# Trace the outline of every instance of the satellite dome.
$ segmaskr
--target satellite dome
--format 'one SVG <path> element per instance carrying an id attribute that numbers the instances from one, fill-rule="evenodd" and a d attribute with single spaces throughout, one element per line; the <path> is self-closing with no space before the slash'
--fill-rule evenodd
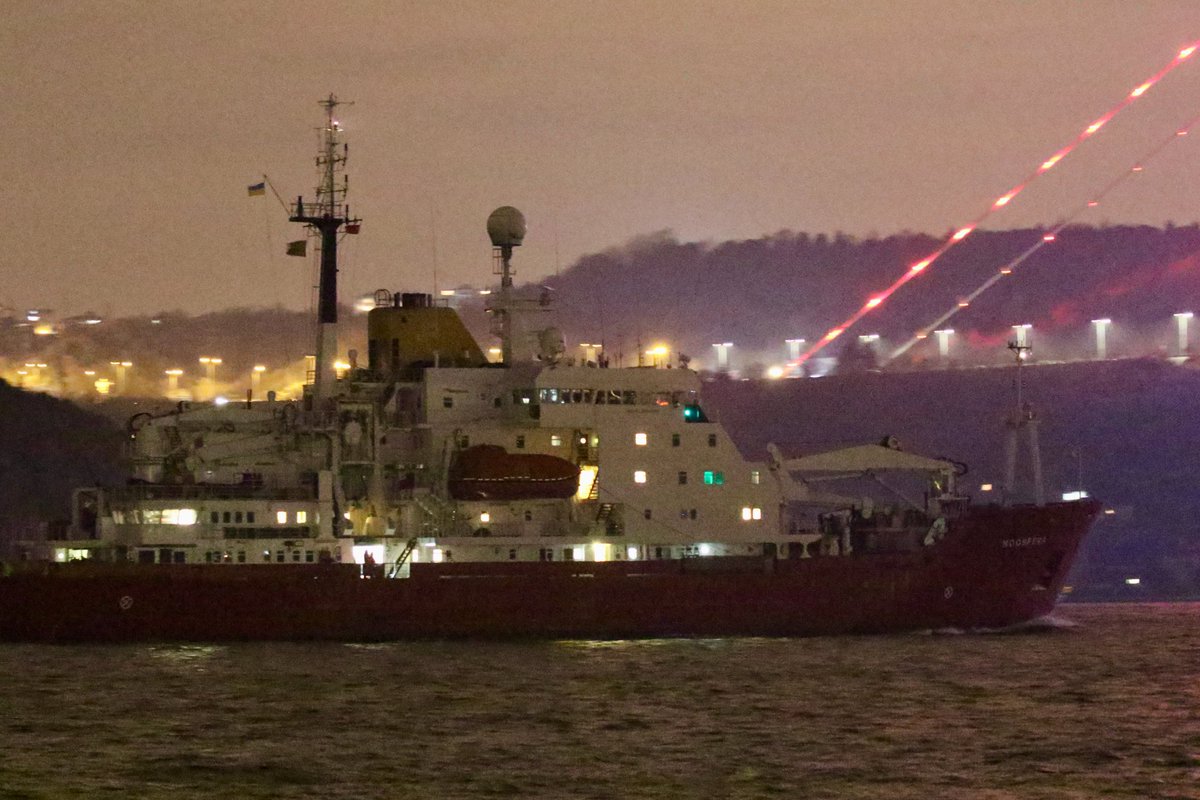
<path id="1" fill-rule="evenodd" d="M 509 206 L 503 206 L 493 211 L 489 216 L 487 222 L 487 230 L 493 246 L 500 247 L 520 246 L 526 233 L 526 225 L 524 216 L 517 208 Z"/>

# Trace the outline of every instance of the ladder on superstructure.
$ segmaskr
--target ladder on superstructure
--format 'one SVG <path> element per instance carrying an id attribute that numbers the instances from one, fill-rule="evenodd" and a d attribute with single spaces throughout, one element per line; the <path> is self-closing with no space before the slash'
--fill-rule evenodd
<path id="1" fill-rule="evenodd" d="M 400 572 L 416 547 L 418 543 L 418 537 L 414 536 L 408 540 L 404 549 L 394 562 L 392 568 L 388 577 L 393 578 L 399 577 Z"/>

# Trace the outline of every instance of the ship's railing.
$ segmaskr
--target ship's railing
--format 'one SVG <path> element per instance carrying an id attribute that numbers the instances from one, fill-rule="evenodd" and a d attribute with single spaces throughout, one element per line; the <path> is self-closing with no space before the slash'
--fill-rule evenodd
<path id="1" fill-rule="evenodd" d="M 176 485 L 172 484 L 133 484 L 125 486 L 110 488 L 104 491 L 108 500 L 116 503 L 152 500 L 229 499 L 262 499 L 303 501 L 316 499 L 316 490 L 311 487 L 289 487 L 277 488 L 268 486 L 197 484 Z"/>

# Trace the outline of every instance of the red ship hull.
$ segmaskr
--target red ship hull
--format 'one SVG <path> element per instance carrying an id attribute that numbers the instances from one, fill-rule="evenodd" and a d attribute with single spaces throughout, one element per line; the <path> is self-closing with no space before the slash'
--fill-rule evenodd
<path id="1" fill-rule="evenodd" d="M 43 569 L 21 569 L 0 580 L 0 640 L 66 642 L 310 640 L 371 641 L 419 638 L 623 638 L 677 636 L 794 636 L 896 632 L 921 629 L 1006 627 L 1050 613 L 1076 551 L 1100 507 L 1090 501 L 1041 507 L 977 507 L 955 522 L 945 539 L 915 552 L 797 559 L 749 558 L 696 558 L 672 561 L 416 564 L 408 579 L 361 578 L 356 567 L 337 565 L 235 566 L 43 565 Z"/>

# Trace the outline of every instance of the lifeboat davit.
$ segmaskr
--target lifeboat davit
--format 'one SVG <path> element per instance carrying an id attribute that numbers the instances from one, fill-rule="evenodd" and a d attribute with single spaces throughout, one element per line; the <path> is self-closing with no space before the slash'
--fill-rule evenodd
<path id="1" fill-rule="evenodd" d="M 465 501 L 482 500 L 566 499 L 570 497 L 578 490 L 579 466 L 556 456 L 541 454 L 512 454 L 500 445 L 476 445 L 462 450 L 453 461 L 450 469 L 448 489 L 452 498 Z"/>

